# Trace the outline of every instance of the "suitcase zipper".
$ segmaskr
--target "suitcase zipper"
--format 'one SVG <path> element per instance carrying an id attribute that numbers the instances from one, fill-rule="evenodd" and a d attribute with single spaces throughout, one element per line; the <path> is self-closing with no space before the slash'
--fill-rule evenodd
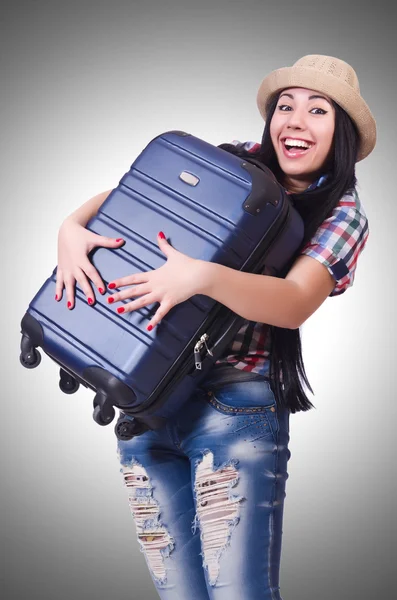
<path id="1" fill-rule="evenodd" d="M 204 333 L 194 347 L 194 352 L 195 368 L 199 370 L 202 368 L 201 351 L 202 346 L 205 345 L 206 348 L 209 355 L 213 356 L 213 354 L 209 348 L 208 347 L 206 342 L 209 337 L 208 333 Z"/>

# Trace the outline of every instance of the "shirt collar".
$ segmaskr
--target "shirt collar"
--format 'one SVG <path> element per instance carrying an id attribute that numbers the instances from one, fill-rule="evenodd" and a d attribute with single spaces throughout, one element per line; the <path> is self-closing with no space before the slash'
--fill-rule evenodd
<path id="1" fill-rule="evenodd" d="M 327 174 L 323 174 L 317 179 L 307 188 L 303 191 L 310 191 L 316 189 L 322 185 L 329 177 L 329 175 Z M 287 194 L 289 194 L 291 193 L 286 190 Z"/>
<path id="2" fill-rule="evenodd" d="M 321 186 L 329 177 L 329 175 L 327 174 L 323 174 L 308 187 L 305 191 L 310 191 L 315 189 Z"/>

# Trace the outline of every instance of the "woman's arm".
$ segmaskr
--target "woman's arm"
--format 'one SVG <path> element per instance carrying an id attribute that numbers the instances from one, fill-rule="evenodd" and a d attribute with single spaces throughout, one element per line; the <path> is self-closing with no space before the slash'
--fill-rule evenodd
<path id="1" fill-rule="evenodd" d="M 298 296 L 300 291 L 294 282 L 271 276 L 253 274 L 239 271 L 216 263 L 207 263 L 201 288 L 199 292 L 210 297 L 226 306 L 239 315 L 248 320 L 265 323 L 284 328 L 296 329 Z"/>
<path id="2" fill-rule="evenodd" d="M 65 220 L 72 220 L 78 223 L 84 227 L 92 217 L 96 215 L 100 207 L 104 202 L 112 190 L 108 190 L 95 196 L 90 199 L 68 216 Z"/>
<path id="3" fill-rule="evenodd" d="M 172 307 L 197 294 L 206 295 L 221 303 L 245 319 L 288 329 L 296 329 L 321 305 L 331 292 L 335 284 L 333 277 L 324 266 L 311 257 L 299 256 L 288 273 L 285 279 L 268 275 L 247 273 L 215 263 L 191 257 L 177 250 L 170 245 L 163 232 L 158 233 L 158 245 L 168 259 L 161 267 L 144 272 L 138 272 L 111 280 L 115 287 L 134 286 L 113 294 L 113 301 L 134 299 L 120 307 L 122 312 L 136 310 L 157 302 L 161 304 L 147 326 L 149 331 L 161 321 Z"/>
<path id="4" fill-rule="evenodd" d="M 315 312 L 330 294 L 334 286 L 335 282 L 324 266 L 309 257 L 300 256 L 292 266 L 286 278 L 279 278 L 267 275 L 246 273 L 215 263 L 206 262 L 202 284 L 198 292 L 208 296 L 223 304 L 247 320 L 265 323 L 282 328 L 296 329 Z"/>

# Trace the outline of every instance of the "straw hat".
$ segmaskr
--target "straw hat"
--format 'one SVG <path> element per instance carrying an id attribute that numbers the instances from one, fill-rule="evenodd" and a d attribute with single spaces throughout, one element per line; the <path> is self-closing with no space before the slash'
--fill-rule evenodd
<path id="1" fill-rule="evenodd" d="M 273 94 L 290 87 L 302 87 L 322 92 L 330 97 L 342 107 L 355 123 L 359 131 L 360 139 L 357 162 L 368 156 L 375 147 L 376 139 L 376 122 L 368 106 L 361 96 L 357 75 L 351 66 L 342 60 L 334 57 L 322 55 L 306 55 L 298 60 L 292 67 L 286 67 L 275 70 L 265 77 L 260 85 L 257 95 L 257 105 L 262 116 L 266 121 L 266 103 Z"/>

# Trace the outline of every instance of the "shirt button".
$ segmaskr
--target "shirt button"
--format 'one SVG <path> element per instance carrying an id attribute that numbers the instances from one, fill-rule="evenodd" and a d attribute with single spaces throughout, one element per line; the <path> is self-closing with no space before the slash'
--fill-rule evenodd
<path id="1" fill-rule="evenodd" d="M 275 410 L 275 407 L 271 407 L 271 409 L 269 409 L 273 412 L 275 412 L 276 408 Z"/>

